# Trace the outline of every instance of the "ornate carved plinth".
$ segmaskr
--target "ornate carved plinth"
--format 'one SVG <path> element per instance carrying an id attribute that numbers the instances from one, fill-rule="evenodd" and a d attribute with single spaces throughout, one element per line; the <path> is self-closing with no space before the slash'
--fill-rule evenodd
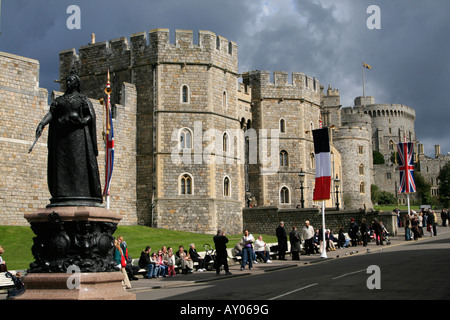
<path id="1" fill-rule="evenodd" d="M 86 273 L 74 274 L 66 273 L 28 274 L 24 279 L 26 287 L 25 293 L 14 298 L 14 300 L 135 300 L 137 296 L 128 292 L 122 287 L 123 274 L 120 272 L 107 272 L 103 273 Z"/>
<path id="2" fill-rule="evenodd" d="M 113 271 L 116 264 L 113 259 L 114 240 L 113 235 L 122 216 L 120 216 L 107 209 L 99 207 L 49 207 L 24 216 L 29 222 L 33 231 L 36 235 L 32 249 L 35 262 L 30 264 L 29 273 L 65 273 L 69 266 L 76 266 L 83 272 L 106 272 Z"/>
<path id="3" fill-rule="evenodd" d="M 122 216 L 102 207 L 91 207 L 69 206 L 54 207 L 50 206 L 25 216 L 36 236 L 33 240 L 32 253 L 35 259 L 31 264 L 24 282 L 26 286 L 26 293 L 18 299 L 135 299 L 135 295 L 130 294 L 121 286 L 125 275 L 114 268 L 117 264 L 113 258 L 114 242 L 113 235 Z"/>

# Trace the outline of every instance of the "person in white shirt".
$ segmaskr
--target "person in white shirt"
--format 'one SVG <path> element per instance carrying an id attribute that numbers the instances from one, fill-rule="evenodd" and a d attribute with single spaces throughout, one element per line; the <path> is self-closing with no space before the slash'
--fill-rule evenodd
<path id="1" fill-rule="evenodd" d="M 265 263 L 272 263 L 272 261 L 270 259 L 270 254 L 268 250 L 266 250 L 266 243 L 262 240 L 262 236 L 260 235 L 254 244 L 254 249 L 256 256 L 256 257 L 260 257 Z"/>
<path id="2" fill-rule="evenodd" d="M 305 243 L 305 248 L 306 254 L 311 255 L 309 254 L 314 254 L 314 244 L 313 240 L 314 236 L 314 228 L 311 226 L 309 220 L 305 221 L 305 225 L 302 230 L 302 236 L 301 234 L 302 239 Z"/>

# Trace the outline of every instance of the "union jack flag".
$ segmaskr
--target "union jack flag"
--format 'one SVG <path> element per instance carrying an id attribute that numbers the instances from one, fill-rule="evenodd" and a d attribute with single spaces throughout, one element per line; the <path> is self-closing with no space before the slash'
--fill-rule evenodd
<path id="1" fill-rule="evenodd" d="M 110 187 L 111 179 L 113 171 L 114 157 L 114 139 L 113 122 L 110 99 L 110 94 L 106 93 L 104 100 L 105 109 L 106 117 L 106 130 L 104 138 L 105 138 L 105 182 L 103 194 L 104 196 L 108 196 L 110 193 Z M 107 87 L 105 92 L 110 92 L 109 71 L 108 73 L 108 80 Z"/>
<path id="2" fill-rule="evenodd" d="M 413 142 L 406 142 L 404 143 L 398 143 L 397 146 L 398 153 L 397 155 L 397 159 L 399 166 L 400 178 L 400 182 L 399 193 L 412 193 L 416 192 L 416 186 L 414 180 L 414 164 L 413 160 L 414 156 Z"/>

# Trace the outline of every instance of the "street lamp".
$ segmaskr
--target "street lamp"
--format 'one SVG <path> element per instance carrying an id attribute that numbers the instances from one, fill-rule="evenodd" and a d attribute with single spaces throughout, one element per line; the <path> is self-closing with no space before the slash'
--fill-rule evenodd
<path id="1" fill-rule="evenodd" d="M 336 178 L 334 180 L 335 185 L 336 203 L 336 210 L 339 210 L 339 191 L 340 181 L 337 174 L 336 173 Z"/>
<path id="2" fill-rule="evenodd" d="M 298 174 L 300 181 L 301 198 L 300 203 L 301 201 L 301 208 L 304 208 L 304 196 L 303 191 L 304 187 L 303 186 L 305 179 L 305 174 L 301 167 L 301 170 L 299 174 Z"/>

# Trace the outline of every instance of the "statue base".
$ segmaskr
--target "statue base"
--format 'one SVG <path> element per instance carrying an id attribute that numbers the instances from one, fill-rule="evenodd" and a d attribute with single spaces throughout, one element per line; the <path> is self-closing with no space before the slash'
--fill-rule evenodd
<path id="1" fill-rule="evenodd" d="M 114 259 L 114 239 L 113 235 L 122 216 L 102 207 L 76 206 L 50 206 L 25 215 L 33 231 L 37 235 L 33 239 L 32 253 L 35 259 L 30 265 L 27 276 L 23 277 L 26 290 L 23 295 L 17 297 L 17 300 L 35 300 L 52 299 L 60 300 L 135 299 L 135 295 L 128 293 L 122 285 L 124 274 L 116 269 L 117 263 Z"/>
<path id="2" fill-rule="evenodd" d="M 136 300 L 135 294 L 127 292 L 122 283 L 125 275 L 121 272 L 106 272 L 104 273 L 82 273 L 78 274 L 64 273 L 28 274 L 24 279 L 26 291 L 21 295 L 13 298 L 13 300 Z"/>

